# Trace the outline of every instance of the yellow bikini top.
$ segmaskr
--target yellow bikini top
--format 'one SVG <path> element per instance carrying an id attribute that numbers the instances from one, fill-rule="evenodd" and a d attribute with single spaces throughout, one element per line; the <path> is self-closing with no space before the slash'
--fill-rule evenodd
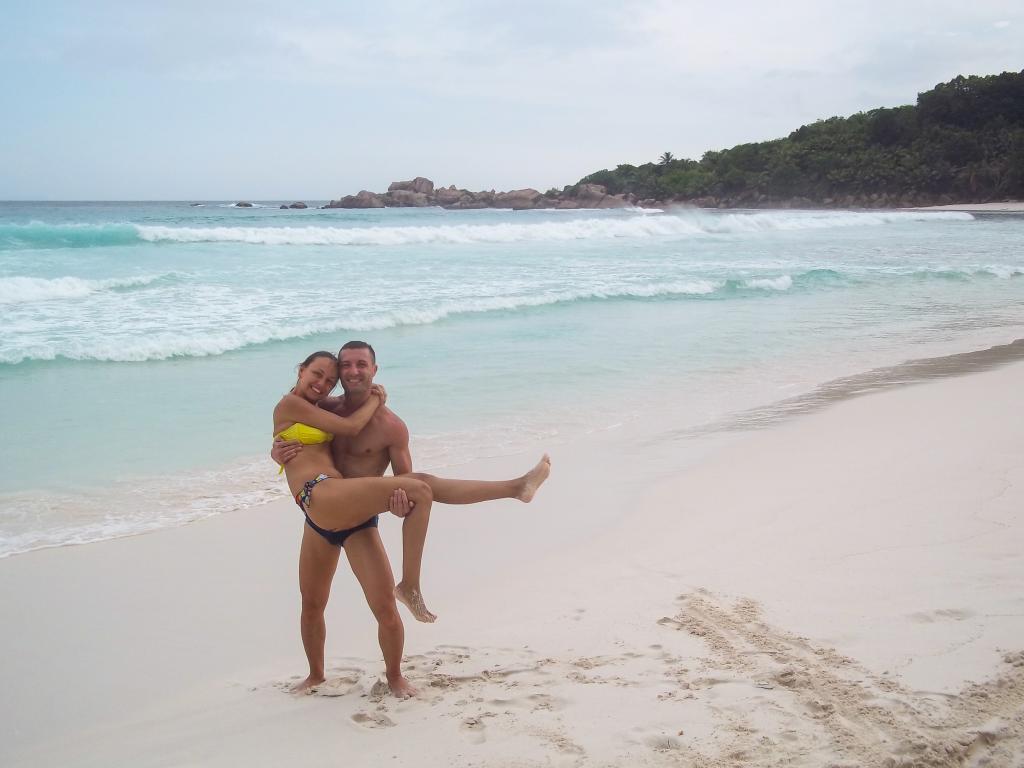
<path id="1" fill-rule="evenodd" d="M 329 442 L 333 439 L 333 434 L 323 431 L 318 428 L 297 422 L 281 431 L 274 436 L 287 440 L 297 440 L 302 443 L 307 445 L 318 444 Z M 285 470 L 282 464 L 279 469 L 279 475 Z"/>
<path id="2" fill-rule="evenodd" d="M 333 434 L 323 431 L 318 428 L 297 422 L 278 433 L 274 437 L 279 437 L 285 440 L 297 440 L 304 444 L 319 444 L 333 440 Z"/>

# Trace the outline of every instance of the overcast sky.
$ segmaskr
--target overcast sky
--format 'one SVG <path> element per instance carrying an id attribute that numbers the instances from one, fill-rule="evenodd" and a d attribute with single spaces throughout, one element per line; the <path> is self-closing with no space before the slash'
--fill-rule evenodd
<path id="1" fill-rule="evenodd" d="M 653 160 L 664 151 L 696 159 L 709 150 L 783 136 L 805 122 L 877 107 L 914 103 L 917 93 L 960 74 L 991 74 L 1024 68 L 1024 3 L 995 1 L 721 2 L 566 0 L 460 0 L 347 2 L 336 0 L 133 3 L 0 1 L 0 199 L 328 199 L 419 175 L 473 189 L 565 186 L 598 169 Z"/>

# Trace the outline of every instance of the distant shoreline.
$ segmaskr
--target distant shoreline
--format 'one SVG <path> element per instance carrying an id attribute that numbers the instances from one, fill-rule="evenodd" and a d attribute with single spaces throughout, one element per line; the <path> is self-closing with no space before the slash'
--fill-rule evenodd
<path id="1" fill-rule="evenodd" d="M 998 213 L 1024 213 L 1024 201 L 1005 201 L 1001 202 L 939 205 L 912 208 L 909 210 L 936 211 L 952 211 Z"/>
<path id="2" fill-rule="evenodd" d="M 881 207 L 853 205 L 849 206 L 823 205 L 810 204 L 805 206 L 781 203 L 777 205 L 737 206 L 700 205 L 698 201 L 670 200 L 666 201 L 639 201 L 622 205 L 613 204 L 602 206 L 608 208 L 696 208 L 708 210 L 885 210 L 940 211 L 995 213 L 1024 213 L 1024 201 L 1010 201 L 979 203 L 958 203 L 924 206 L 887 206 Z M 208 200 L 74 200 L 49 201 L 43 200 L 0 200 L 0 205 L 19 205 L 30 204 L 53 205 L 82 204 L 184 204 L 193 207 L 204 207 L 208 205 L 218 205 L 225 208 L 287 209 L 291 208 L 326 209 L 330 200 L 309 199 L 304 205 L 284 204 L 282 200 L 258 200 L 250 197 L 253 202 L 246 205 L 232 204 L 230 199 Z M 508 210 L 497 206 L 484 206 L 493 210 Z M 420 207 L 395 205 L 386 207 L 405 208 Z M 447 208 L 443 205 L 435 204 L 424 207 Z M 583 210 L 593 210 L 599 206 L 593 208 L 579 207 Z"/>

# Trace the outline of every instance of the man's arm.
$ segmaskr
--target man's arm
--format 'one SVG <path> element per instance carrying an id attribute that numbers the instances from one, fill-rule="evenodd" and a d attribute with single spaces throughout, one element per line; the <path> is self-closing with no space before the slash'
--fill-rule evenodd
<path id="1" fill-rule="evenodd" d="M 409 445 L 409 432 L 407 427 L 401 419 L 392 414 L 395 421 L 395 425 L 388 448 L 390 462 L 393 474 L 396 476 L 412 472 L 412 460 Z"/>
<path id="2" fill-rule="evenodd" d="M 412 460 L 409 445 L 409 432 L 403 421 L 392 414 L 395 421 L 395 426 L 388 446 L 389 458 L 393 474 L 396 476 L 412 472 Z M 394 491 L 389 503 L 389 511 L 400 517 L 406 517 L 415 507 L 409 500 L 405 491 L 399 489 Z"/>

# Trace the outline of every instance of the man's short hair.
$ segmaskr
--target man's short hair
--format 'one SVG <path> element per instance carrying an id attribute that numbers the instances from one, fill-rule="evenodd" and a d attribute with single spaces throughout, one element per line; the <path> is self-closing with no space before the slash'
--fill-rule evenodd
<path id="1" fill-rule="evenodd" d="M 340 348 L 338 356 L 340 358 L 342 351 L 350 349 L 365 349 L 369 350 L 373 364 L 376 364 L 376 359 L 373 347 L 367 342 L 357 340 L 353 340 L 346 343 Z"/>

